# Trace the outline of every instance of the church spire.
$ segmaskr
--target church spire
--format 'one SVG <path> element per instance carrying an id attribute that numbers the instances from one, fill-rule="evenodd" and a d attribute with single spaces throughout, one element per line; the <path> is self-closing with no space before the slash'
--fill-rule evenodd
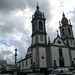
<path id="1" fill-rule="evenodd" d="M 36 9 L 39 10 L 39 6 L 37 1 L 37 5 Z"/>
<path id="2" fill-rule="evenodd" d="M 65 17 L 64 11 L 62 16 Z"/>
<path id="3" fill-rule="evenodd" d="M 61 24 L 65 26 L 66 25 L 68 25 L 68 19 L 66 18 L 64 12 L 63 14 L 62 17 L 63 15 L 61 22 Z"/>
<path id="4" fill-rule="evenodd" d="M 39 8 L 41 8 L 39 6 L 37 1 L 37 3 L 36 10 L 33 16 L 31 17 L 34 18 L 39 19 L 40 18 L 44 18 L 45 20 L 44 14 L 43 12 L 42 14 Z"/>
<path id="5" fill-rule="evenodd" d="M 36 10 L 33 16 L 32 17 L 32 22 L 31 20 L 32 24 L 32 41 L 34 42 L 33 37 L 35 36 L 37 38 L 34 38 L 36 41 L 34 44 L 42 43 L 45 44 L 46 43 L 47 44 L 46 38 L 46 34 L 45 21 L 46 20 L 44 15 L 45 14 L 40 11 L 38 3 L 37 2 Z M 37 40 L 38 37 L 38 41 L 40 39 L 39 43 Z M 45 38 L 45 42 L 43 42 L 44 40 Z M 36 34 L 37 34 L 37 35 L 36 36 Z"/>

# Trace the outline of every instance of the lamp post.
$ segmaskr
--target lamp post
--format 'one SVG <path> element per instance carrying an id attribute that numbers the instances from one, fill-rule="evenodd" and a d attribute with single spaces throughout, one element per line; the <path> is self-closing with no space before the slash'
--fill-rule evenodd
<path id="1" fill-rule="evenodd" d="M 15 68 L 14 75 L 17 75 L 17 49 L 15 49 Z"/>
<path id="2" fill-rule="evenodd" d="M 17 70 L 17 49 L 15 49 L 15 70 Z"/>
<path id="3" fill-rule="evenodd" d="M 32 67 L 34 73 L 35 70 L 35 62 L 33 62 Z"/>
<path id="4" fill-rule="evenodd" d="M 56 60 L 54 60 L 54 69 L 56 69 Z"/>

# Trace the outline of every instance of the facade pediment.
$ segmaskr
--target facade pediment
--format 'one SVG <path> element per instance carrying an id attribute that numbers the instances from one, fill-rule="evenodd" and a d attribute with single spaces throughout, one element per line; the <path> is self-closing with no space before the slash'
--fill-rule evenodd
<path id="1" fill-rule="evenodd" d="M 53 44 L 54 45 L 65 46 L 65 44 L 61 38 L 59 37 L 58 37 L 54 39 Z"/>

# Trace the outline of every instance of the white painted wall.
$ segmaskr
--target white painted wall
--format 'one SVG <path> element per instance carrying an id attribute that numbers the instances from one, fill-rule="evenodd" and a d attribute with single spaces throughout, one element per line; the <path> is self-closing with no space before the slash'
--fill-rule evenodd
<path id="1" fill-rule="evenodd" d="M 33 44 L 35 44 L 35 36 L 31 39 L 33 39 Z"/>
<path id="2" fill-rule="evenodd" d="M 24 69 L 28 69 L 31 68 L 31 58 L 28 58 L 27 61 L 27 65 L 28 66 L 24 65 Z M 26 61 L 25 62 L 26 64 Z"/>
<path id="3" fill-rule="evenodd" d="M 52 55 L 52 65 L 53 67 L 53 62 L 55 59 L 58 67 L 59 65 L 59 54 L 58 47 L 53 47 L 55 46 L 51 47 L 52 51 L 51 49 Z M 70 62 L 70 58 L 68 48 L 62 48 L 63 58 L 64 56 L 64 62 L 65 66 L 71 66 Z"/>
<path id="4" fill-rule="evenodd" d="M 73 60 L 75 64 L 75 59 L 74 61 L 75 55 L 75 50 L 71 50 L 72 60 L 72 62 Z"/>
<path id="5" fill-rule="evenodd" d="M 37 61 L 36 60 L 36 52 L 35 48 L 33 48 L 32 53 L 33 62 Z"/>
<path id="6" fill-rule="evenodd" d="M 54 66 L 53 63 L 55 59 L 58 67 L 59 65 L 59 58 L 58 60 L 59 56 L 58 47 L 53 47 L 55 46 L 51 47 L 52 57 L 52 66 Z"/>
<path id="7" fill-rule="evenodd" d="M 39 50 L 39 58 L 40 62 L 39 60 L 40 64 L 41 69 L 42 68 L 47 66 L 46 63 L 46 49 L 44 47 L 40 47 Z M 44 57 L 44 59 L 41 58 Z"/>
<path id="8" fill-rule="evenodd" d="M 21 63 L 20 68 L 21 71 L 22 69 L 22 62 L 19 63 Z"/>
<path id="9" fill-rule="evenodd" d="M 20 69 L 21 71 L 23 67 L 22 66 L 22 62 L 19 62 L 17 65 L 18 69 L 20 65 Z"/>
<path id="10" fill-rule="evenodd" d="M 63 55 L 64 59 L 64 62 L 65 66 L 71 66 L 70 61 L 70 57 L 68 48 L 62 48 Z"/>
<path id="11" fill-rule="evenodd" d="M 24 60 L 17 64 L 18 68 L 20 65 L 20 70 L 28 69 L 31 68 L 31 58 L 27 58 L 29 59 Z M 26 66 L 26 62 L 27 60 L 27 64 Z M 24 62 L 24 66 L 22 65 Z"/>

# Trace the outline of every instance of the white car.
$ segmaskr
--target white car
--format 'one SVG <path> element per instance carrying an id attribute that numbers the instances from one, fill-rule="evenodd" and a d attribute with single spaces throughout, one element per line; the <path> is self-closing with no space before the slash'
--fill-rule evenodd
<path id="1" fill-rule="evenodd" d="M 75 70 L 73 70 L 72 73 L 72 75 L 75 75 Z"/>
<path id="2" fill-rule="evenodd" d="M 60 70 L 58 70 L 56 69 L 52 71 L 49 75 L 59 75 L 60 74 Z"/>
<path id="3" fill-rule="evenodd" d="M 69 68 L 58 68 L 60 69 L 56 69 L 52 71 L 49 75 L 64 75 L 62 74 L 68 75 L 72 75 L 72 73 L 67 69 Z"/>

